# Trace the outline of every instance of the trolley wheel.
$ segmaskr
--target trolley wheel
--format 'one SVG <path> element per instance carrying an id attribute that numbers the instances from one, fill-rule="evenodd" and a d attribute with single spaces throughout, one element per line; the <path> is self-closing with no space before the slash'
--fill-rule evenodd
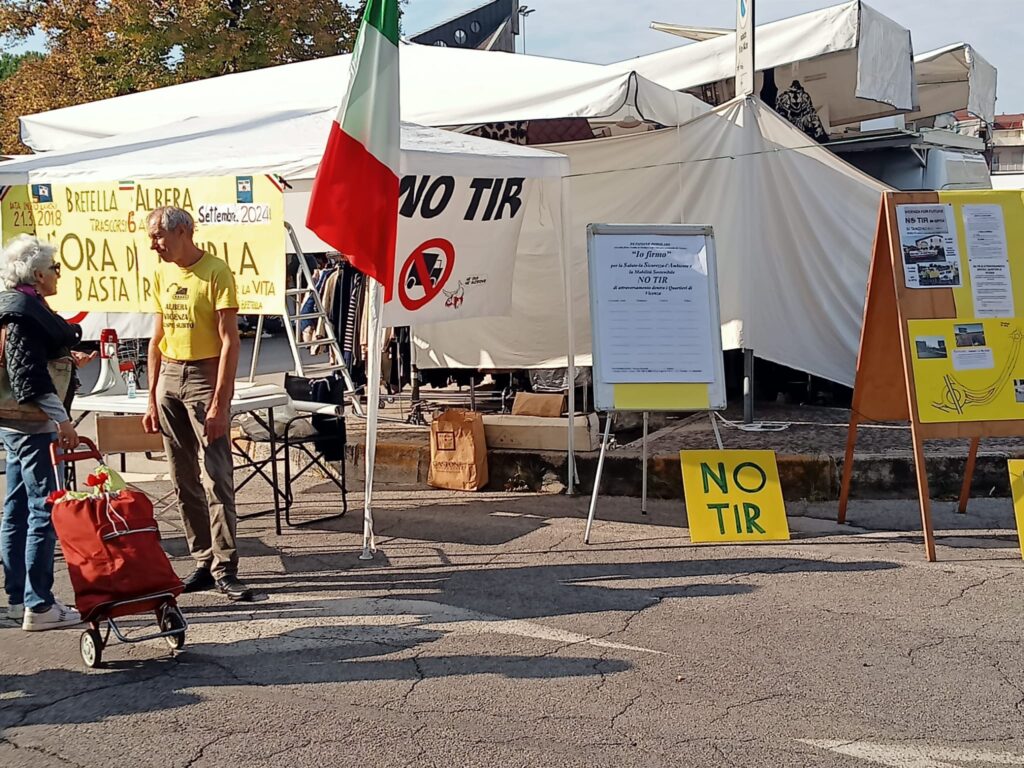
<path id="1" fill-rule="evenodd" d="M 174 634 L 169 635 L 164 638 L 167 643 L 172 650 L 179 650 L 185 645 L 185 622 L 179 610 L 176 606 L 168 605 L 163 608 L 163 615 L 160 621 L 160 628 L 162 632 L 174 632 Z"/>
<path id="2" fill-rule="evenodd" d="M 102 663 L 103 642 L 99 631 L 94 628 L 90 628 L 82 633 L 80 637 L 80 651 L 81 657 L 85 665 L 90 668 L 98 668 Z"/>

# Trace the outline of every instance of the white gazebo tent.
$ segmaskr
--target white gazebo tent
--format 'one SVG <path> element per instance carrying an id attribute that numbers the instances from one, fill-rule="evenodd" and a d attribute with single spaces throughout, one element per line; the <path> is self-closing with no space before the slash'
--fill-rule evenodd
<path id="1" fill-rule="evenodd" d="M 724 348 L 752 350 L 757 357 L 851 386 L 853 382 L 869 263 L 882 185 L 817 144 L 755 98 L 733 101 L 678 128 L 637 135 L 550 146 L 572 162 L 569 270 L 574 273 L 577 365 L 590 365 L 590 332 L 585 227 L 590 222 L 707 224 L 715 229 Z M 558 279 L 550 260 L 562 245 L 544 230 L 542 211 L 533 209 L 524 223 L 509 319 L 483 318 L 466 329 L 431 324 L 416 328 L 417 365 L 422 368 L 449 367 L 537 368 L 566 366 L 563 346 L 552 336 L 563 324 Z"/>
<path id="2" fill-rule="evenodd" d="M 756 27 L 757 93 L 762 87 L 764 70 L 773 69 L 779 90 L 787 88 L 793 80 L 799 80 L 812 99 L 826 128 L 851 124 L 912 110 L 915 106 L 913 55 L 910 32 L 860 0 L 852 0 L 834 6 Z M 735 58 L 735 31 L 715 35 L 718 30 L 702 30 L 704 41 L 607 65 L 610 71 L 635 73 L 674 90 L 714 94 L 708 100 L 718 104 L 734 96 Z"/>
<path id="3" fill-rule="evenodd" d="M 416 124 L 442 127 L 577 117 L 589 119 L 592 124 L 631 123 L 638 119 L 675 126 L 709 110 L 709 106 L 692 96 L 659 86 L 629 70 L 613 71 L 598 65 L 540 57 L 404 43 L 400 50 L 402 119 Z M 148 129 L 197 117 L 245 114 L 256 105 L 271 104 L 260 111 L 337 109 L 337 94 L 344 91 L 349 77 L 350 55 L 342 55 L 201 80 L 21 117 L 22 142 L 38 152 L 66 149 L 86 141 Z"/>
<path id="4" fill-rule="evenodd" d="M 991 126 L 995 117 L 997 85 L 997 70 L 968 43 L 958 43 L 917 55 L 914 60 L 917 80 L 917 108 L 905 117 L 906 123 L 922 123 L 939 115 L 956 112 L 965 109 Z"/>
<path id="5" fill-rule="evenodd" d="M 312 178 L 319 164 L 335 109 L 321 110 L 291 110 L 273 113 L 198 118 L 117 137 L 110 137 L 61 152 L 49 153 L 0 164 L 0 186 L 48 182 L 74 182 L 270 173 L 293 178 Z M 554 152 L 502 143 L 451 132 L 402 123 L 400 173 L 423 175 L 518 177 L 542 180 L 562 180 L 569 174 L 568 159 Z M 566 240 L 569 232 L 561 226 L 567 206 L 564 180 L 560 186 L 542 185 L 531 195 L 546 212 L 547 220 L 561 242 Z M 370 421 L 367 426 L 365 555 L 372 547 L 372 514 L 369 501 L 372 495 L 377 424 Z M 569 315 L 564 333 L 558 333 L 566 342 L 571 377 L 574 372 L 573 305 L 564 298 L 573 294 L 572 273 L 563 265 L 557 268 L 564 290 L 561 301 Z M 570 489 L 572 485 L 574 437 L 571 418 L 568 433 Z M 574 409 L 574 391 L 570 389 L 570 409 Z"/>

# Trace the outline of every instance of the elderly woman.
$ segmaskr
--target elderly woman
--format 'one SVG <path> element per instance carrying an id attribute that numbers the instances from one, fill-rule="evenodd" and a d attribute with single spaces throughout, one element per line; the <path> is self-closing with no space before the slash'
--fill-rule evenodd
<path id="1" fill-rule="evenodd" d="M 65 382 L 68 391 L 59 393 L 48 367 L 50 361 L 71 356 L 70 348 L 81 339 L 81 327 L 70 324 L 50 309 L 45 298 L 56 294 L 61 265 L 54 260 L 55 248 L 29 235 L 21 235 L 12 240 L 0 253 L 0 276 L 7 290 L 0 292 L 0 338 L 2 358 L 11 386 L 0 411 L 0 437 L 6 450 L 6 491 L 0 537 L 6 591 L 9 601 L 8 618 L 20 621 L 24 631 L 37 631 L 72 626 L 80 622 L 79 614 L 56 600 L 52 592 L 56 538 L 47 497 L 56 487 L 49 449 L 56 438 L 64 449 L 75 448 L 79 439 L 67 412 L 75 381 Z"/>

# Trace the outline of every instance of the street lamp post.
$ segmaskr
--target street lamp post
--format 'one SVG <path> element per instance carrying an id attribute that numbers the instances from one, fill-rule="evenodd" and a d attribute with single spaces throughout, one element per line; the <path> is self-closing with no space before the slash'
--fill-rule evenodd
<path id="1" fill-rule="evenodd" d="M 526 22 L 528 16 L 535 12 L 536 9 L 529 8 L 528 6 L 522 6 L 518 8 L 518 13 L 522 18 L 523 53 L 523 55 L 527 54 L 526 43 Z"/>

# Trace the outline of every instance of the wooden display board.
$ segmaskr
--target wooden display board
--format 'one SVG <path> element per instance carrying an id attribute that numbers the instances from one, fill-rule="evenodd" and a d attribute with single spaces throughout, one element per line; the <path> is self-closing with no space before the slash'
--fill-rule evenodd
<path id="1" fill-rule="evenodd" d="M 906 421 L 910 422 L 926 556 L 930 562 L 936 559 L 925 458 L 925 440 L 971 439 L 960 499 L 960 511 L 965 512 L 980 438 L 1024 436 L 1024 196 L 1021 192 L 973 191 L 959 192 L 884 193 L 881 203 L 871 264 L 840 495 L 838 521 L 845 522 L 858 424 L 868 421 Z"/>

